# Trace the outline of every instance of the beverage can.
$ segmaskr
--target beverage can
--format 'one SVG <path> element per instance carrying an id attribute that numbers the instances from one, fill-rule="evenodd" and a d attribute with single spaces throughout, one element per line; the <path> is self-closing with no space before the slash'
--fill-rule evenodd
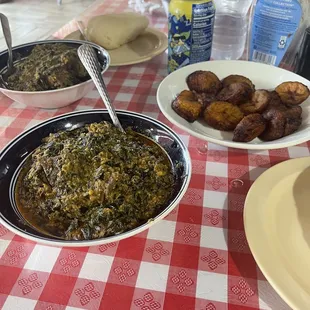
<path id="1" fill-rule="evenodd" d="M 194 0 L 171 0 L 169 5 L 168 30 L 168 72 L 170 73 L 186 65 L 210 60 L 211 55 L 213 31 L 214 26 L 215 8 L 213 0 L 204 0 L 200 1 Z"/>

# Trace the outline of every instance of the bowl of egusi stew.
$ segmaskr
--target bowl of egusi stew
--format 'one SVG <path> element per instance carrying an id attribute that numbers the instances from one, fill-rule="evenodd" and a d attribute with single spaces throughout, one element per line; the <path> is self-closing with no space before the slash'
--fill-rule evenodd
<path id="1" fill-rule="evenodd" d="M 27 43 L 13 47 L 12 51 L 13 55 L 14 69 L 9 74 L 7 71 L 8 50 L 0 51 L 0 90 L 4 95 L 21 104 L 38 108 L 53 109 L 64 107 L 82 98 L 94 88 L 94 84 L 78 57 L 77 50 L 86 41 L 72 40 L 45 40 Z M 110 60 L 110 55 L 105 49 L 93 43 L 87 42 L 94 50 L 97 57 L 102 75 L 109 68 Z"/>
<path id="2" fill-rule="evenodd" d="M 152 118 L 137 113 L 119 110 L 117 113 L 125 133 L 114 127 L 106 109 L 72 112 L 47 120 L 20 134 L 4 148 L 0 154 L 0 174 L 1 198 L 0 223 L 15 233 L 25 238 L 50 245 L 67 246 L 89 246 L 117 241 L 139 233 L 153 225 L 168 214 L 179 202 L 187 190 L 191 174 L 191 164 L 188 150 L 178 135 L 162 123 Z"/>

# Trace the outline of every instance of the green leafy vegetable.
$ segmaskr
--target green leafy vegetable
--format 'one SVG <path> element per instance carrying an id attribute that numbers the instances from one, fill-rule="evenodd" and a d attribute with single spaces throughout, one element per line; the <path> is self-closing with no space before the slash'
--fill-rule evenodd
<path id="1" fill-rule="evenodd" d="M 16 195 L 19 208 L 26 219 L 34 225 L 48 232 L 70 240 L 91 239 L 114 235 L 127 231 L 146 222 L 151 218 L 157 215 L 171 196 L 173 185 L 173 177 L 171 164 L 162 149 L 155 144 L 148 144 L 131 130 L 124 134 L 107 122 L 91 124 L 75 130 L 52 134 L 44 140 L 43 144 L 37 148 L 23 168 L 18 180 Z"/>
<path id="2" fill-rule="evenodd" d="M 22 60 L 16 64 L 14 73 L 8 77 L 7 82 L 10 89 L 21 91 L 43 91 L 57 89 L 72 86 L 80 83 L 86 81 L 89 77 L 88 73 L 79 59 L 76 48 L 71 47 L 61 43 L 57 43 L 53 44 L 43 44 L 35 46 L 28 57 Z"/>

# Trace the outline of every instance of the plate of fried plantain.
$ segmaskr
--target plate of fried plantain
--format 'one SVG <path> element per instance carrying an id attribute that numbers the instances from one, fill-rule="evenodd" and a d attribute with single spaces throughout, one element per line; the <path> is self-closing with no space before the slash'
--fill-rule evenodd
<path id="1" fill-rule="evenodd" d="M 230 61 L 212 61 L 190 65 L 182 68 L 168 75 L 161 83 L 157 91 L 157 101 L 161 111 L 170 122 L 194 136 L 207 141 L 229 147 L 244 149 L 274 149 L 292 146 L 310 140 L 310 82 L 294 73 L 277 67 L 253 62 L 241 61 Z"/>

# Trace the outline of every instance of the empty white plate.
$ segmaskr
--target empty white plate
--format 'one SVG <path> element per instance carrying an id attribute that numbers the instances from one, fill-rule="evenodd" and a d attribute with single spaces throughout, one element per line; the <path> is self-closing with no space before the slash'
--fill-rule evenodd
<path id="1" fill-rule="evenodd" d="M 252 253 L 263 274 L 278 293 L 292 308 L 302 310 L 309 309 L 310 303 L 310 220 L 310 192 L 309 188 L 310 180 L 310 157 L 285 161 L 267 170 L 256 180 L 247 195 L 244 211 L 244 223 L 247 240 Z"/>

